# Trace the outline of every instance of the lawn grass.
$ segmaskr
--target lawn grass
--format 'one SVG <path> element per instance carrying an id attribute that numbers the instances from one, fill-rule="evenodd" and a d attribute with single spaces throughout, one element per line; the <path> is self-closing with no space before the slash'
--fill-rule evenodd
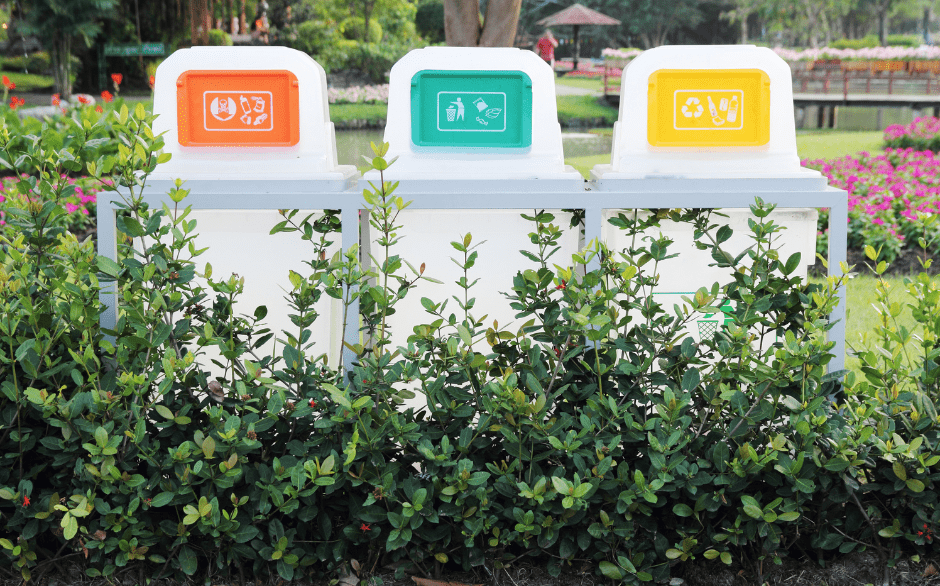
<path id="1" fill-rule="evenodd" d="M 611 154 L 601 154 L 599 155 L 591 155 L 566 158 L 565 163 L 572 166 L 576 169 L 586 178 L 590 178 L 590 171 L 595 165 L 602 164 L 610 164 Z"/>
<path id="2" fill-rule="evenodd" d="M 797 136 L 797 147 L 799 156 L 803 159 L 837 158 L 849 155 L 854 155 L 863 150 L 873 154 L 882 152 L 882 132 L 800 131 Z M 566 158 L 565 163 L 575 167 L 585 178 L 589 177 L 590 169 L 599 164 L 605 164 L 610 162 L 610 155 L 605 154 Z M 562 98 L 568 98 L 576 96 L 564 96 L 559 99 L 559 111 Z M 578 96 L 584 98 L 590 96 Z"/>
<path id="3" fill-rule="evenodd" d="M 558 119 L 562 126 L 570 125 L 575 120 L 582 120 L 591 121 L 590 126 L 611 126 L 618 120 L 618 110 L 596 96 L 557 96 Z"/>
<path id="4" fill-rule="evenodd" d="M 387 118 L 387 104 L 377 103 L 345 103 L 341 104 L 329 104 L 330 121 L 366 120 L 374 122 L 385 121 Z"/>
<path id="5" fill-rule="evenodd" d="M 50 76 L 4 71 L 3 75 L 7 76 L 10 81 L 16 85 L 14 92 L 30 92 L 38 90 L 47 89 L 51 90 L 54 84 L 54 79 Z"/>
<path id="6" fill-rule="evenodd" d="M 865 151 L 874 154 L 883 152 L 883 133 L 879 131 L 865 131 L 813 130 L 811 131 L 798 131 L 796 139 L 799 156 L 803 159 L 828 159 L 839 158 Z"/>
<path id="7" fill-rule="evenodd" d="M 881 323 L 881 318 L 874 307 L 877 302 L 876 287 L 878 278 L 868 275 L 859 275 L 849 280 L 847 289 L 846 354 L 846 368 L 854 371 L 860 376 L 860 361 L 854 356 L 854 352 L 874 349 L 881 345 L 879 340 L 875 339 L 874 332 Z M 913 299 L 908 293 L 904 283 L 905 277 L 893 276 L 884 278 L 889 287 L 889 304 L 895 302 L 900 305 L 901 311 L 892 327 L 897 328 L 904 326 L 916 333 L 919 329 L 912 316 L 908 304 L 913 303 Z"/>

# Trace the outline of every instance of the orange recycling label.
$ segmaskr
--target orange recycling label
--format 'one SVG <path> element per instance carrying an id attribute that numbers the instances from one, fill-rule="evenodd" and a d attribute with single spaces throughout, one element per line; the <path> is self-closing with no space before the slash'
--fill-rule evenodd
<path id="1" fill-rule="evenodd" d="M 295 146 L 299 140 L 299 85 L 295 74 L 285 70 L 255 70 L 251 71 L 189 71 L 182 74 L 177 82 L 178 124 L 179 143 L 183 146 Z"/>

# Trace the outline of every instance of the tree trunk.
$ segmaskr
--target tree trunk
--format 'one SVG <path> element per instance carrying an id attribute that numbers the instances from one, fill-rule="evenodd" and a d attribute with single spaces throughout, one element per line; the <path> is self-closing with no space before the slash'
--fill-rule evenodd
<path id="1" fill-rule="evenodd" d="M 444 15 L 445 35 L 447 46 L 477 47 L 480 39 L 479 4 L 478 0 L 444 0 Z"/>
<path id="2" fill-rule="evenodd" d="M 246 0 L 241 0 L 241 8 L 239 25 L 240 33 L 243 34 L 247 34 L 248 31 L 246 15 Z"/>
<path id="3" fill-rule="evenodd" d="M 514 45 L 521 8 L 522 0 L 488 0 L 483 29 L 479 39 L 479 45 L 486 47 L 510 47 Z"/>
<path id="4" fill-rule="evenodd" d="M 51 53 L 51 58 L 53 69 L 55 89 L 62 99 L 67 101 L 71 99 L 71 88 L 69 70 L 70 65 L 69 60 L 70 46 L 69 37 L 63 35 L 53 41 Z"/>
<path id="5" fill-rule="evenodd" d="M 211 17 L 207 8 L 207 0 L 190 0 L 191 18 L 191 42 L 193 46 L 208 45 L 208 32 L 211 27 Z"/>
<path id="6" fill-rule="evenodd" d="M 370 42 L 369 35 L 369 26 L 372 12 L 375 2 L 366 0 L 363 4 L 364 24 L 363 36 L 362 41 L 367 43 Z M 381 42 L 380 38 L 377 42 Z"/>
<path id="7" fill-rule="evenodd" d="M 741 16 L 740 21 L 741 29 L 740 27 L 741 35 L 741 39 L 740 43 L 743 45 L 747 45 L 748 31 L 747 21 L 749 14 L 745 14 Z"/>
<path id="8" fill-rule="evenodd" d="M 924 8 L 923 19 L 923 31 L 924 41 L 926 45 L 931 43 L 930 31 L 929 29 L 931 8 L 928 6 Z"/>
<path id="9" fill-rule="evenodd" d="M 883 8 L 879 7 L 878 16 L 878 29 L 879 43 L 882 47 L 887 45 L 887 7 Z"/>

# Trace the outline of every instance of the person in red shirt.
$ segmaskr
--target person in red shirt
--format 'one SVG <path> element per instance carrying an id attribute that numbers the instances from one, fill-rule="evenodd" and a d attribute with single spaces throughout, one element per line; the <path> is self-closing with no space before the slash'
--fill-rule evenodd
<path id="1" fill-rule="evenodd" d="M 557 40 L 553 37 L 552 31 L 547 29 L 543 35 L 536 44 L 536 51 L 538 55 L 550 65 L 554 70 L 554 50 L 559 44 Z"/>

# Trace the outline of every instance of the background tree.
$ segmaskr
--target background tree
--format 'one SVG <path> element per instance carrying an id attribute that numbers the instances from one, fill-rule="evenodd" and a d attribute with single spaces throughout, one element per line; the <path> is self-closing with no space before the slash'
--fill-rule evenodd
<path id="1" fill-rule="evenodd" d="M 479 0 L 444 0 L 444 26 L 446 42 L 448 46 L 461 46 L 508 47 L 513 46 L 519 20 L 522 0 L 487 0 L 485 8 L 485 15 L 481 15 Z"/>
<path id="2" fill-rule="evenodd" d="M 734 7 L 721 13 L 721 17 L 727 20 L 733 24 L 738 24 L 740 28 L 740 44 L 747 44 L 748 34 L 748 21 L 751 15 L 766 7 L 768 0 L 734 0 L 730 3 Z"/>
<path id="3" fill-rule="evenodd" d="M 429 43 L 438 43 L 445 41 L 444 20 L 444 8 L 442 0 L 424 0 L 418 5 L 415 20 L 417 30 Z"/>
<path id="4" fill-rule="evenodd" d="M 101 21 L 109 16 L 110 11 L 114 8 L 116 0 L 32 0 L 24 5 L 24 21 L 22 31 L 26 34 L 35 35 L 50 54 L 56 90 L 63 98 L 68 99 L 72 91 L 71 74 L 71 59 L 73 40 L 80 39 L 89 47 L 101 30 Z"/>
<path id="5" fill-rule="evenodd" d="M 700 8 L 700 0 L 674 0 L 670 2 L 663 2 L 659 0 L 608 0 L 603 3 L 609 14 L 616 15 L 621 13 L 630 17 L 620 19 L 625 23 L 627 32 L 641 41 L 643 48 L 648 49 L 666 44 L 668 35 L 680 27 L 695 27 L 702 19 L 702 12 Z"/>

